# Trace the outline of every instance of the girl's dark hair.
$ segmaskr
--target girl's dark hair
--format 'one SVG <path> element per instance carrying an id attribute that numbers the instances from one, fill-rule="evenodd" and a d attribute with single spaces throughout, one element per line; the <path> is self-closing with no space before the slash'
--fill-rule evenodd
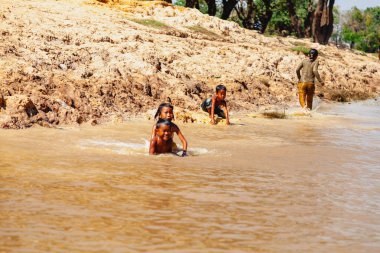
<path id="1" fill-rule="evenodd" d="M 173 123 L 167 120 L 163 119 L 159 119 L 156 124 L 156 129 L 162 126 L 162 125 L 166 125 L 171 127 L 173 124 Z"/>
<path id="2" fill-rule="evenodd" d="M 169 103 L 161 103 L 158 108 L 155 114 L 154 118 L 155 120 L 159 119 L 159 117 L 163 108 L 167 107 L 172 109 L 173 111 L 174 109 L 174 107 Z M 174 121 L 174 117 L 173 115 L 173 119 Z"/>
<path id="3" fill-rule="evenodd" d="M 217 85 L 216 88 L 216 93 L 217 93 L 222 90 L 227 91 L 227 88 L 223 85 L 219 84 L 221 85 Z"/>

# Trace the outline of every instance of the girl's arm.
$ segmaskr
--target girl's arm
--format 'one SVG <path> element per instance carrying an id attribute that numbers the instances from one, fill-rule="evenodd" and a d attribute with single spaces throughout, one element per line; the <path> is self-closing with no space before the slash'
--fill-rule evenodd
<path id="1" fill-rule="evenodd" d="M 154 124 L 152 128 L 152 133 L 151 134 L 150 141 L 152 141 L 155 136 L 156 125 Z"/>
<path id="2" fill-rule="evenodd" d="M 211 119 L 211 124 L 213 124 L 214 126 L 215 122 L 214 115 L 216 100 L 215 96 L 212 96 L 211 112 L 211 117 L 210 115 Z"/>
<path id="3" fill-rule="evenodd" d="M 187 154 L 187 144 L 188 144 L 184 136 L 177 125 L 173 126 L 175 127 L 174 131 L 176 132 L 181 142 L 182 142 L 183 150 L 182 156 L 186 156 Z"/>
<path id="4" fill-rule="evenodd" d="M 182 156 L 188 155 L 187 154 L 187 142 L 185 138 L 179 129 L 178 130 L 177 134 L 182 143 L 183 147 L 183 152 Z"/>
<path id="5" fill-rule="evenodd" d="M 153 137 L 150 142 L 149 154 L 151 155 L 155 155 L 156 153 L 156 139 L 157 138 Z"/>

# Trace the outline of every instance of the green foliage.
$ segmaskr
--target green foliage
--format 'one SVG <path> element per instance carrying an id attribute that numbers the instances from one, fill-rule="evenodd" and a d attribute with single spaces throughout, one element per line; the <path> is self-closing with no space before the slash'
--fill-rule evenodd
<path id="1" fill-rule="evenodd" d="M 285 1 L 281 0 L 282 1 L 276 1 L 279 3 L 275 7 L 271 20 L 268 25 L 267 30 L 268 34 L 282 34 L 282 31 L 287 31 L 291 30 L 291 22 L 288 11 L 287 10 L 285 5 Z"/>
<path id="2" fill-rule="evenodd" d="M 357 49 L 358 49 L 365 52 L 375 52 L 379 46 L 379 33 L 373 32 L 369 32 L 363 35 L 363 40 L 362 40 L 358 43 L 357 44 Z"/>
<path id="3" fill-rule="evenodd" d="M 205 0 L 199 0 L 199 11 L 203 13 L 203 14 L 207 14 L 208 12 L 208 8 L 207 4 Z M 185 6 L 186 2 L 186 0 L 177 0 L 174 5 L 179 6 Z"/>
<path id="4" fill-rule="evenodd" d="M 199 4 L 200 6 L 199 11 L 203 13 L 203 14 L 207 14 L 208 12 L 208 6 L 205 0 L 199 0 Z"/>
<path id="5" fill-rule="evenodd" d="M 353 7 L 351 11 L 351 17 L 354 22 L 358 22 L 356 23 L 359 24 L 363 23 L 364 19 L 362 12 L 356 7 Z"/>
<path id="6" fill-rule="evenodd" d="M 161 29 L 170 28 L 169 26 L 159 21 L 151 19 L 131 19 L 131 21 L 132 21 L 139 24 L 150 27 L 158 29 Z"/>
<path id="7" fill-rule="evenodd" d="M 186 0 L 177 0 L 174 4 L 174 5 L 179 6 L 185 6 L 186 2 Z"/>
<path id="8" fill-rule="evenodd" d="M 286 4 L 286 0 L 274 0 L 272 2 L 273 14 L 266 31 L 270 34 L 285 35 L 296 35 L 291 32 L 295 29 L 292 25 L 289 13 Z M 292 0 L 295 6 L 297 16 L 301 22 L 301 30 L 304 30 L 304 21 L 307 16 L 308 12 L 308 1 L 302 0 Z M 262 2 L 259 0 L 257 0 L 257 2 Z"/>
<path id="9" fill-rule="evenodd" d="M 343 40 L 349 43 L 353 47 L 359 50 L 366 52 L 375 52 L 379 48 L 380 28 L 380 7 L 368 8 L 364 11 L 359 10 L 359 9 L 355 7 L 347 14 L 347 18 L 344 23 L 342 32 Z"/>
<path id="10" fill-rule="evenodd" d="M 334 25 L 334 29 L 332 34 L 331 37 L 332 40 L 335 41 L 336 45 L 341 44 L 342 30 L 341 32 L 340 23 L 340 19 L 341 14 L 339 8 L 336 6 L 333 7 Z"/>
<path id="11" fill-rule="evenodd" d="M 340 11 L 338 7 L 336 6 L 333 7 L 334 24 L 334 25 L 338 25 L 340 22 Z"/>
<path id="12" fill-rule="evenodd" d="M 295 29 L 292 25 L 289 12 L 287 6 L 287 0 L 271 0 L 269 7 L 270 11 L 272 11 L 272 15 L 267 27 L 266 28 L 265 33 L 267 36 L 276 35 L 290 35 Z M 258 21 L 262 21 L 261 18 L 265 17 L 268 10 L 263 0 L 252 0 L 254 7 L 254 12 L 252 16 L 252 20 L 249 20 L 252 25 Z M 303 21 L 307 15 L 307 7 L 308 3 L 304 0 L 292 0 L 295 6 L 295 10 L 297 15 L 301 22 L 301 29 L 303 29 Z M 228 19 L 240 24 L 239 25 L 243 26 L 243 22 L 241 21 L 237 15 L 233 15 Z M 249 0 L 242 0 L 237 3 L 245 7 L 246 9 L 249 4 Z"/>
<path id="13" fill-rule="evenodd" d="M 361 41 L 363 36 L 360 32 L 355 32 L 352 28 L 348 26 L 344 26 L 342 34 L 343 36 L 343 40 L 347 41 L 348 42 L 354 43 L 354 44 Z"/>
<path id="14" fill-rule="evenodd" d="M 301 46 L 298 46 L 291 48 L 292 51 L 301 52 L 306 55 L 309 53 L 310 49 L 310 48 L 303 46 L 299 45 Z"/>

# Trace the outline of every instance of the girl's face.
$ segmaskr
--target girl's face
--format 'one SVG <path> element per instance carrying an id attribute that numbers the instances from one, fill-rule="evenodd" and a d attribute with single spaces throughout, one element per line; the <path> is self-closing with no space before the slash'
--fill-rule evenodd
<path id="1" fill-rule="evenodd" d="M 161 138 L 166 141 L 172 138 L 172 134 L 171 127 L 168 125 L 161 125 L 156 131 L 157 136 L 159 136 Z"/>
<path id="2" fill-rule="evenodd" d="M 163 107 L 160 114 L 160 119 L 165 119 L 169 121 L 172 121 L 173 117 L 174 117 L 173 112 L 173 110 L 169 107 Z"/>

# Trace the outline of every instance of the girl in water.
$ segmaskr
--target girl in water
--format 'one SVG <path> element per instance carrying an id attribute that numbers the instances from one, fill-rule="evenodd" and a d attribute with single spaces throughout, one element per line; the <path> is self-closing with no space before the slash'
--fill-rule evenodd
<path id="1" fill-rule="evenodd" d="M 173 141 L 172 136 L 173 136 L 171 128 L 173 123 L 167 120 L 161 119 L 160 118 L 156 124 L 156 127 L 155 134 L 150 143 L 149 153 L 152 155 L 167 153 L 172 153 L 173 143 Z"/>
<path id="2" fill-rule="evenodd" d="M 160 104 L 154 117 L 154 119 L 158 121 L 162 119 L 167 121 L 172 122 L 174 120 L 173 107 L 170 103 L 163 103 L 161 104 Z M 187 156 L 187 142 L 185 138 L 176 124 L 172 123 L 171 124 L 171 126 L 172 136 L 175 131 L 182 143 L 183 147 L 182 157 L 183 156 Z M 156 129 L 157 127 L 155 123 L 152 130 L 151 139 L 151 143 L 154 138 L 156 134 Z"/>

